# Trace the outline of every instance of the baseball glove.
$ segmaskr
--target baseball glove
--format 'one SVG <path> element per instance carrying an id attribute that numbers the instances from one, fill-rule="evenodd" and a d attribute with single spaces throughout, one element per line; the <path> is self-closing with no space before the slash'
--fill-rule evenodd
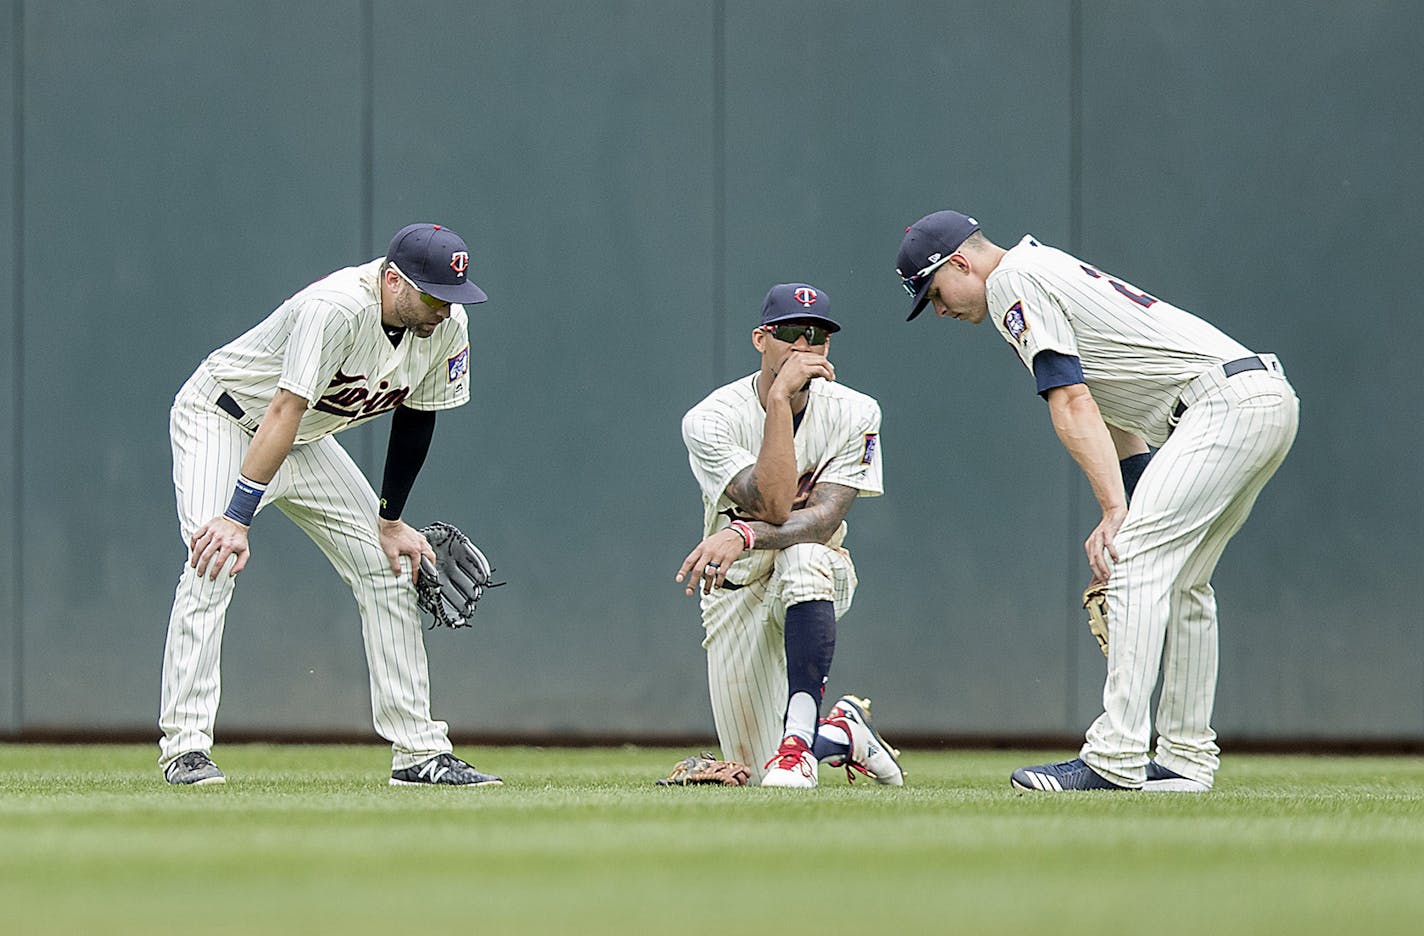
<path id="1" fill-rule="evenodd" d="M 453 628 L 468 627 L 484 590 L 504 584 L 491 582 L 493 569 L 485 556 L 464 533 L 452 524 L 435 522 L 420 531 L 431 545 L 438 559 L 433 565 L 428 558 L 422 558 L 419 578 L 416 584 L 418 605 L 432 615 L 431 627 L 442 626 Z"/>
<path id="2" fill-rule="evenodd" d="M 1090 632 L 1097 642 L 1104 656 L 1108 657 L 1108 637 L 1106 583 L 1093 583 L 1083 593 L 1083 607 L 1088 611 L 1088 624 Z"/>
<path id="3" fill-rule="evenodd" d="M 657 780 L 656 784 L 664 786 L 710 784 L 729 786 L 742 786 L 748 783 L 752 773 L 746 765 L 732 761 L 717 760 L 711 752 L 704 752 L 699 755 L 690 756 L 678 762 L 667 777 Z"/>

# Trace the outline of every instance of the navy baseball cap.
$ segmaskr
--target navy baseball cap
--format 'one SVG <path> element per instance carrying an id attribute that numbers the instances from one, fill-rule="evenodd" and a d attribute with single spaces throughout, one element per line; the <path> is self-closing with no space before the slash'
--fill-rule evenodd
<path id="1" fill-rule="evenodd" d="M 764 326 L 789 321 L 805 321 L 822 325 L 829 334 L 840 330 L 840 325 L 828 317 L 830 305 L 829 296 L 823 291 L 806 283 L 790 283 L 774 285 L 765 297 L 759 323 Z"/>
<path id="2" fill-rule="evenodd" d="M 981 229 L 977 220 L 954 210 L 943 210 L 925 216 L 906 229 L 896 262 L 896 269 L 907 292 L 913 296 L 914 302 L 907 321 L 913 320 L 922 312 L 928 300 L 927 295 L 935 270 L 953 254 L 971 234 Z"/>
<path id="3" fill-rule="evenodd" d="M 486 294 L 466 277 L 470 256 L 466 242 L 455 232 L 436 224 L 418 223 L 403 227 L 391 240 L 386 259 L 393 264 L 422 291 L 445 302 L 467 304 L 481 303 L 487 300 Z"/>

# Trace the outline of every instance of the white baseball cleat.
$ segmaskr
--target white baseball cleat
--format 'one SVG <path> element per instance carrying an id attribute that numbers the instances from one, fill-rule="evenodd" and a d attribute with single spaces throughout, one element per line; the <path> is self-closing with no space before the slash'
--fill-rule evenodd
<path id="1" fill-rule="evenodd" d="M 817 762 L 808 745 L 803 739 L 795 735 L 784 738 L 775 755 L 767 761 L 764 767 L 770 768 L 759 784 L 764 787 L 797 788 L 815 788 L 818 784 Z"/>
<path id="2" fill-rule="evenodd" d="M 870 700 L 846 694 L 840 698 L 825 719 L 820 723 L 837 727 L 846 732 L 850 740 L 850 750 L 846 759 L 828 761 L 832 767 L 845 767 L 848 781 L 854 782 L 854 770 L 871 777 L 879 784 L 903 786 L 903 770 L 897 760 L 899 752 L 884 741 L 872 724 L 870 716 Z"/>

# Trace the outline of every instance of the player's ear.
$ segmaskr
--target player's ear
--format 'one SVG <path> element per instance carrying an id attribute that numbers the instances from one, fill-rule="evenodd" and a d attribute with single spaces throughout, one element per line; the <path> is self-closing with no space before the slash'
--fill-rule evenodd
<path id="1" fill-rule="evenodd" d="M 760 326 L 756 326 L 751 333 L 752 344 L 759 353 L 764 352 L 767 340 L 767 332 Z"/>

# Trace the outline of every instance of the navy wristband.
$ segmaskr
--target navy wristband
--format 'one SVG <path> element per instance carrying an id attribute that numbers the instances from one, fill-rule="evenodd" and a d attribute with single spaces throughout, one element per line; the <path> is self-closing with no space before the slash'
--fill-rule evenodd
<path id="1" fill-rule="evenodd" d="M 1152 457 L 1150 451 L 1130 456 L 1119 461 L 1126 495 L 1130 499 L 1140 478 Z"/>
<path id="2" fill-rule="evenodd" d="M 224 516 L 244 526 L 251 526 L 257 508 L 266 489 L 266 485 L 260 485 L 240 475 L 235 484 L 233 495 Z"/>

